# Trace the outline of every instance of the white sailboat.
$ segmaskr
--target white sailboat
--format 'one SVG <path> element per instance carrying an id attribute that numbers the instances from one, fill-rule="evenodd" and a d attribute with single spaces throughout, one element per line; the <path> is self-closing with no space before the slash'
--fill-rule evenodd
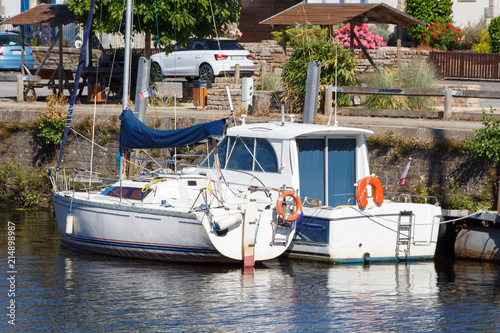
<path id="1" fill-rule="evenodd" d="M 301 208 L 294 205 L 285 205 L 279 200 L 280 190 L 263 186 L 249 186 L 243 191 L 236 191 L 218 181 L 219 176 L 216 171 L 211 175 L 189 175 L 161 169 L 133 179 L 123 180 L 121 165 L 119 180 L 110 186 L 94 189 L 96 180 L 93 186 L 84 186 L 82 190 L 76 190 L 80 179 L 93 179 L 93 174 L 60 167 L 69 128 L 77 89 L 75 83 L 58 167 L 49 171 L 53 187 L 53 200 L 61 242 L 66 246 L 79 250 L 127 257 L 185 262 L 222 263 L 243 262 L 245 266 L 253 266 L 255 261 L 262 261 L 275 258 L 282 254 L 291 243 L 299 213 L 292 210 Z M 127 107 L 129 74 L 125 70 L 122 121 L 120 139 L 120 149 L 153 148 L 167 148 L 191 144 L 207 138 L 223 136 L 226 126 L 225 119 L 184 129 L 173 131 L 152 130 L 140 122 Z M 130 63 L 130 0 L 127 4 L 126 50 L 125 69 Z M 85 49 L 91 18 L 90 14 L 82 49 Z M 79 68 L 80 74 L 84 56 L 82 51 Z M 94 1 L 89 12 L 93 13 Z M 78 70 L 75 82 L 79 81 Z"/>

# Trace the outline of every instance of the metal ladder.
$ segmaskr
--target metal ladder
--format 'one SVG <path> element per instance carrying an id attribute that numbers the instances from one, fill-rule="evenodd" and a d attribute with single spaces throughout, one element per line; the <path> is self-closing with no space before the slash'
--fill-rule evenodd
<path id="1" fill-rule="evenodd" d="M 401 211 L 399 215 L 398 222 L 397 235 L 396 248 L 395 253 L 396 251 L 396 257 L 400 260 L 406 260 L 410 253 L 411 239 L 411 234 L 413 218 L 413 211 Z M 404 258 L 402 258 L 401 254 L 404 254 Z"/>

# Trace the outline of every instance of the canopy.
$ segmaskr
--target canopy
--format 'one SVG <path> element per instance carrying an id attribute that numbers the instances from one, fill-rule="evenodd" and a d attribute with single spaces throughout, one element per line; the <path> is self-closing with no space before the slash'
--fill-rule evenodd
<path id="1" fill-rule="evenodd" d="M 406 27 L 413 24 L 417 25 L 426 23 L 384 3 L 378 4 L 333 4 L 311 3 L 300 3 L 283 11 L 260 22 L 260 24 L 279 25 L 311 24 L 316 25 L 335 25 L 343 22 L 380 23 L 401 25 Z"/>
<path id="2" fill-rule="evenodd" d="M 142 148 L 146 149 L 163 148 L 170 148 L 184 146 L 195 143 L 207 138 L 221 136 L 224 134 L 226 119 L 217 120 L 212 122 L 195 125 L 187 128 L 175 130 L 155 130 L 147 126 L 135 117 L 131 110 L 127 109 L 120 114 L 121 125 L 119 141 L 121 147 L 129 149 Z"/>
<path id="3" fill-rule="evenodd" d="M 331 34 L 332 26 L 341 23 L 347 22 L 354 26 L 366 23 L 378 24 L 382 23 L 387 24 L 393 24 L 397 25 L 397 59 L 398 67 L 400 66 L 401 50 L 401 27 L 404 26 L 426 24 L 426 23 L 384 3 L 378 4 L 346 4 L 300 3 L 260 22 L 260 24 L 275 25 L 282 26 L 283 34 L 283 62 L 286 58 L 285 31 L 285 27 L 297 24 L 308 24 L 328 26 Z M 350 33 L 350 47 L 354 48 L 353 40 L 356 39 L 365 55 L 372 65 L 376 68 L 376 66 L 366 49 L 359 41 L 354 33 Z"/>
<path id="4" fill-rule="evenodd" d="M 54 27 L 68 24 L 77 20 L 75 15 L 66 4 L 42 4 L 30 9 L 4 21 L 0 24 L 24 25 L 27 24 L 47 24 Z"/>

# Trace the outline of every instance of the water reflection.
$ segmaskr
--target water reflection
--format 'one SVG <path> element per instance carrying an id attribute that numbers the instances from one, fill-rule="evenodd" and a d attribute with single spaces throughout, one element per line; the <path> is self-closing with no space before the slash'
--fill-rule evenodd
<path id="1" fill-rule="evenodd" d="M 499 267 L 495 264 L 445 261 L 374 265 L 367 267 L 356 265 L 333 266 L 301 261 L 274 261 L 255 268 L 252 276 L 236 266 L 199 266 L 124 259 L 78 252 L 60 246 L 54 221 L 50 214 L 0 211 L 2 221 L 17 219 L 16 225 L 19 265 L 18 293 L 16 300 L 19 305 L 17 328 L 18 332 L 40 327 L 48 331 L 142 331 L 147 332 L 170 331 L 246 331 L 259 332 L 336 331 L 441 331 L 456 330 L 499 331 L 500 286 Z M 6 252 L 6 225 L 0 223 L 0 246 L 2 260 Z M 0 288 L 5 291 L 8 283 L 2 278 Z M 0 323 L 0 332 L 8 324 L 3 319 Z"/>

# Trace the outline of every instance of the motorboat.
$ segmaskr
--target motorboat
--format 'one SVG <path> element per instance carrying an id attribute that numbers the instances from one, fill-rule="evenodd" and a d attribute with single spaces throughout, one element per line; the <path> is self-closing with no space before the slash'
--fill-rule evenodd
<path id="1" fill-rule="evenodd" d="M 373 133 L 369 130 L 348 127 L 298 123 L 290 119 L 289 121 L 243 124 L 228 129 L 225 137 L 219 144 L 217 153 L 220 164 L 220 173 L 224 183 L 234 191 L 243 191 L 250 186 L 291 189 L 296 193 L 303 205 L 293 242 L 286 252 L 287 257 L 343 263 L 358 263 L 374 261 L 411 260 L 425 260 L 434 258 L 441 219 L 441 209 L 436 198 L 401 194 L 390 197 L 385 194 L 380 180 L 371 173 L 366 138 Z M 214 176 L 212 169 L 214 158 L 214 152 L 198 167 L 183 172 Z"/>

